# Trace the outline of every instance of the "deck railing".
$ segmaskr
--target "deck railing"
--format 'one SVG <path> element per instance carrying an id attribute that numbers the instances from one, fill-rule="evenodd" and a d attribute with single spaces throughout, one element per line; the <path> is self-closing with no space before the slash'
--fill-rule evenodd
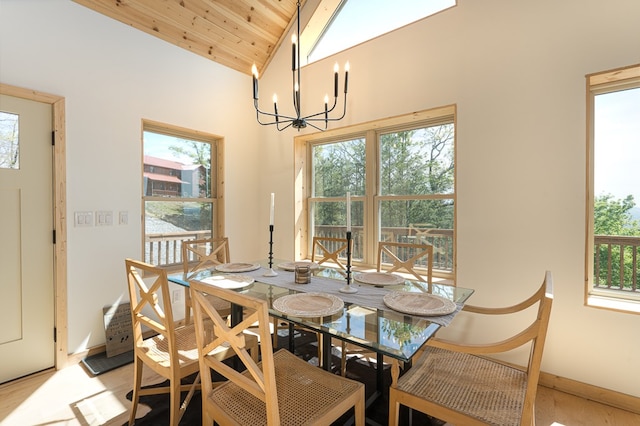
<path id="1" fill-rule="evenodd" d="M 211 231 L 206 230 L 204 231 L 176 232 L 172 233 L 147 234 L 145 242 L 145 261 L 152 264 L 170 267 L 182 264 L 182 241 L 209 238 L 211 237 Z"/>
<path id="2" fill-rule="evenodd" d="M 449 229 L 418 229 L 412 226 L 407 227 L 382 227 L 381 232 L 382 240 L 393 242 L 428 243 L 434 245 L 434 259 L 433 266 L 434 270 L 449 273 L 453 273 L 453 230 Z M 345 226 L 316 226 L 314 232 L 315 236 L 324 237 L 345 238 Z M 352 227 L 353 249 L 352 258 L 357 261 L 363 259 L 363 235 L 362 228 L 356 227 Z"/>
<path id="3" fill-rule="evenodd" d="M 640 294 L 640 290 L 638 272 L 640 268 L 640 237 L 626 236 L 616 236 L 596 235 L 594 238 L 594 288 L 607 289 L 615 290 Z"/>
<path id="4" fill-rule="evenodd" d="M 594 244 L 594 288 L 614 290 L 640 294 L 640 237 L 595 235 Z M 408 227 L 388 227 L 380 229 L 382 237 L 385 241 L 402 242 L 426 242 L 434 246 L 434 270 L 450 274 L 453 270 L 453 229 L 418 229 L 413 226 Z M 210 231 L 194 231 L 156 234 L 148 234 L 145 243 L 145 262 L 165 266 L 174 266 L 182 264 L 182 241 L 212 237 Z M 345 228 L 338 226 L 315 226 L 315 236 L 344 238 Z M 363 248 L 362 229 L 353 226 L 353 260 L 363 259 Z"/>

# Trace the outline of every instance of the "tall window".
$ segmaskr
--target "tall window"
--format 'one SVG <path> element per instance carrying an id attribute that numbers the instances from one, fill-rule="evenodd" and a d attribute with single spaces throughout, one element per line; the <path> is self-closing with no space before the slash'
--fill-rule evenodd
<path id="1" fill-rule="evenodd" d="M 306 150 L 308 158 L 306 174 L 308 178 L 306 208 L 300 215 L 308 215 L 308 238 L 302 243 L 301 253 L 303 258 L 313 236 L 345 237 L 346 228 L 346 193 L 351 195 L 351 221 L 354 244 L 353 261 L 364 265 L 376 265 L 378 241 L 429 243 L 435 245 L 434 268 L 441 276 L 452 277 L 454 269 L 455 134 L 454 106 L 415 114 L 424 115 L 424 120 L 415 122 L 415 116 L 385 120 L 330 133 L 302 136 L 296 139 L 296 151 Z"/>
<path id="2" fill-rule="evenodd" d="M 196 239 L 213 237 L 222 234 L 218 211 L 222 211 L 217 201 L 221 189 L 218 184 L 218 145 L 221 141 L 219 137 L 157 123 L 143 122 L 143 168 L 144 254 L 145 261 L 157 265 L 169 266 L 181 264 L 182 241 Z"/>
<path id="3" fill-rule="evenodd" d="M 640 162 L 640 65 L 587 76 L 589 99 L 588 113 L 590 118 L 590 127 L 588 148 L 589 168 L 589 243 L 587 249 L 587 266 L 588 296 L 604 296 L 608 298 L 640 300 L 640 176 L 638 169 Z M 599 304 L 597 299 L 591 298 L 590 303 Z"/>

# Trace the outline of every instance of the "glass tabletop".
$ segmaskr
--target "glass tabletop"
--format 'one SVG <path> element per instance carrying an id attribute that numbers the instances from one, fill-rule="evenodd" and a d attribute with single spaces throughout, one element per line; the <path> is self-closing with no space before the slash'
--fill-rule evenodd
<path id="1" fill-rule="evenodd" d="M 441 317 L 427 317 L 404 314 L 385 306 L 382 299 L 386 293 L 396 290 L 435 294 L 453 301 L 460 306 L 472 295 L 473 290 L 442 284 L 430 284 L 407 279 L 401 284 L 379 288 L 352 282 L 358 289 L 358 293 L 352 294 L 338 292 L 346 284 L 345 271 L 321 266 L 311 271 L 313 276 L 310 284 L 294 284 L 294 272 L 276 268 L 277 262 L 272 262 L 278 277 L 267 277 L 263 275 L 268 269 L 268 262 L 262 260 L 260 269 L 240 274 L 252 276 L 255 280 L 252 284 L 236 291 L 269 301 L 271 315 L 305 327 L 363 347 L 384 355 L 404 361 L 410 361 L 415 352 L 445 323 Z M 285 314 L 273 307 L 274 300 L 286 295 L 316 291 L 320 289 L 328 294 L 332 294 L 343 300 L 344 306 L 335 314 L 318 318 L 300 317 Z M 199 281 L 221 273 L 213 268 L 203 270 L 186 277 L 182 273 L 169 275 L 169 281 L 187 286 L 190 279 Z M 450 321 L 457 312 L 444 320 Z"/>

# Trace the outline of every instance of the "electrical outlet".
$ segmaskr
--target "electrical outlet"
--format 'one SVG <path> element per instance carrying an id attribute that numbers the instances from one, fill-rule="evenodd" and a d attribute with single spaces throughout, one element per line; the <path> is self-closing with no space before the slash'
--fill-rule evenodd
<path id="1" fill-rule="evenodd" d="M 120 211 L 119 214 L 119 223 L 120 225 L 124 225 L 128 224 L 128 211 Z"/>
<path id="2" fill-rule="evenodd" d="M 181 302 L 182 300 L 183 290 L 179 289 L 175 289 L 172 293 L 172 302 L 174 303 Z"/>

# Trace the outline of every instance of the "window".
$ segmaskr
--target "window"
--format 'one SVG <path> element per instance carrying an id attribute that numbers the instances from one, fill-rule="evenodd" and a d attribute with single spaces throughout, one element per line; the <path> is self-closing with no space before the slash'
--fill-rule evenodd
<path id="1" fill-rule="evenodd" d="M 0 168 L 11 169 L 20 169 L 19 158 L 19 115 L 0 111 Z"/>
<path id="2" fill-rule="evenodd" d="M 640 302 L 640 175 L 637 170 L 640 163 L 640 65 L 587 76 L 589 129 L 588 148 L 588 172 L 589 192 L 587 210 L 589 214 L 589 236 L 586 255 L 587 293 L 588 304 L 622 308 L 633 305 L 624 304 L 624 300 Z M 640 303 L 631 310 L 640 310 Z"/>
<path id="3" fill-rule="evenodd" d="M 311 63 L 381 35 L 439 12 L 456 5 L 456 0 L 323 0 L 301 35 L 301 49 L 308 49 L 307 53 L 301 51 L 301 56 Z"/>
<path id="4" fill-rule="evenodd" d="M 297 171 L 306 176 L 306 182 L 299 180 L 298 192 L 305 195 L 304 208 L 297 212 L 299 223 L 306 223 L 307 232 L 299 235 L 300 258 L 308 257 L 312 236 L 337 237 L 344 238 L 346 231 L 346 193 L 350 192 L 352 236 L 354 241 L 352 257 L 354 264 L 373 266 L 377 260 L 377 241 L 431 243 L 435 247 L 434 266 L 435 275 L 453 278 L 454 270 L 455 212 L 455 134 L 454 117 L 455 107 L 451 106 L 359 126 L 316 134 L 296 137 Z M 308 193 L 301 192 L 306 188 Z"/>
<path id="5" fill-rule="evenodd" d="M 220 236 L 224 234 L 221 218 L 222 209 L 220 202 L 222 187 L 217 173 L 220 168 L 219 157 L 221 138 L 214 136 L 153 122 L 145 121 L 143 125 L 143 172 L 144 256 L 146 262 L 156 265 L 168 266 L 181 265 L 182 241 Z"/>

